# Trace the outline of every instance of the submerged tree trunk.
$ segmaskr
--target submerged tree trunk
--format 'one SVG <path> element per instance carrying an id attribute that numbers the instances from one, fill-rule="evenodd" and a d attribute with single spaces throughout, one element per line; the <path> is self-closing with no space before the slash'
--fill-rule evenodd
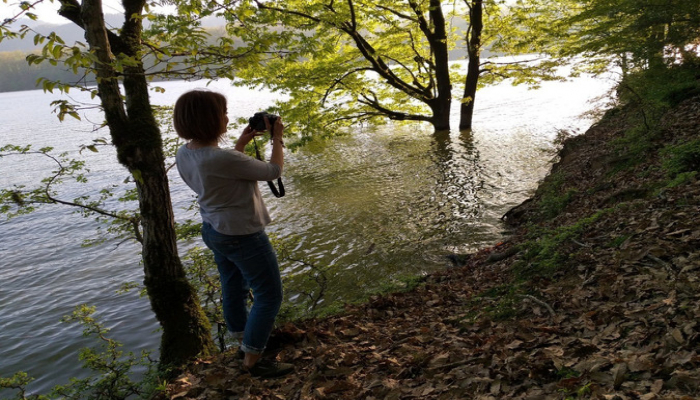
<path id="1" fill-rule="evenodd" d="M 472 0 L 470 7 L 470 25 L 467 52 L 468 50 L 468 63 L 467 74 L 464 93 L 462 97 L 460 109 L 460 122 L 459 126 L 460 130 L 465 130 L 472 129 L 472 124 L 475 100 L 480 72 L 480 64 L 481 36 L 483 28 L 483 0 Z"/>
<path id="2" fill-rule="evenodd" d="M 434 34 L 430 37 L 431 41 L 431 46 L 435 63 L 435 77 L 437 85 L 437 92 L 434 100 L 430 105 L 433 115 L 432 123 L 437 131 L 446 130 L 450 130 L 450 112 L 452 96 L 452 86 L 450 81 L 449 66 L 449 58 L 447 41 L 446 24 L 440 0 L 430 0 L 430 18 L 434 27 Z"/>
<path id="3" fill-rule="evenodd" d="M 163 329 L 161 344 L 161 364 L 180 365 L 196 356 L 209 354 L 214 349 L 209 323 L 200 305 L 196 292 L 187 280 L 177 250 L 173 215 L 162 147 L 162 141 L 158 124 L 153 114 L 149 100 L 147 84 L 139 54 L 141 29 L 141 20 L 130 16 L 141 14 L 145 0 L 123 0 L 127 19 L 118 37 L 108 32 L 105 26 L 100 0 L 84 0 L 81 8 L 80 17 L 90 47 L 97 57 L 95 64 L 99 94 L 119 161 L 128 168 L 136 183 L 143 231 L 142 254 L 145 276 L 145 284 L 152 307 Z M 116 51 L 111 50 L 116 45 L 121 56 L 131 57 L 132 61 L 124 71 L 124 102 L 122 98 L 116 71 L 113 66 Z"/>

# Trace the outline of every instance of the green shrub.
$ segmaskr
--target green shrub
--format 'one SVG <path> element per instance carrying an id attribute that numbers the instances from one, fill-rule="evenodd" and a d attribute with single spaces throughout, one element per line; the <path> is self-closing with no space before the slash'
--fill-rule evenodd
<path id="1" fill-rule="evenodd" d="M 693 171 L 691 172 L 687 172 L 679 174 L 672 181 L 667 184 L 667 187 L 671 188 L 683 185 L 690 182 L 697 180 L 698 171 Z"/>
<path id="2" fill-rule="evenodd" d="M 555 217 L 560 214 L 571 201 L 578 192 L 576 189 L 564 190 L 565 179 L 565 175 L 561 173 L 554 173 L 548 177 L 544 184 L 541 187 L 539 203 L 539 214 L 544 219 L 550 219 Z"/>
<path id="3" fill-rule="evenodd" d="M 700 139 L 695 139 L 686 143 L 677 145 L 671 145 L 664 148 L 661 153 L 664 159 L 663 166 L 664 170 L 668 173 L 669 177 L 673 179 L 682 174 L 700 170 Z"/>
<path id="4" fill-rule="evenodd" d="M 697 68 L 693 65 L 680 65 L 667 68 L 659 68 L 651 70 L 644 70 L 627 76 L 620 85 L 619 95 L 622 103 L 637 103 L 641 101 L 646 107 L 652 107 L 658 109 L 673 107 L 684 100 L 700 94 L 700 81 L 696 78 Z"/>
<path id="5" fill-rule="evenodd" d="M 518 281 L 527 281 L 536 277 L 551 277 L 556 273 L 564 270 L 567 261 L 571 255 L 566 249 L 575 241 L 593 224 L 601 218 L 609 209 L 598 212 L 589 217 L 583 218 L 574 224 L 549 230 L 539 230 L 531 228 L 530 239 L 524 245 L 525 252 L 522 259 L 513 266 L 513 271 Z"/>

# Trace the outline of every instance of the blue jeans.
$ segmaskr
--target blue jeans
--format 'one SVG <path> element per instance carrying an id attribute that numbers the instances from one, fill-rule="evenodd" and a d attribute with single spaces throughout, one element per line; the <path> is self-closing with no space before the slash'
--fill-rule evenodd
<path id="1" fill-rule="evenodd" d="M 282 284 L 276 254 L 265 232 L 263 231 L 248 235 L 235 236 L 222 234 L 214 230 L 211 224 L 204 222 L 202 228 L 202 236 L 205 243 L 213 252 L 220 276 L 222 289 L 224 317 L 229 331 L 235 334 L 243 333 L 241 348 L 246 353 L 259 354 L 263 352 L 271 333 L 282 302 Z M 249 313 L 247 307 L 249 288 L 253 291 L 254 301 Z"/>

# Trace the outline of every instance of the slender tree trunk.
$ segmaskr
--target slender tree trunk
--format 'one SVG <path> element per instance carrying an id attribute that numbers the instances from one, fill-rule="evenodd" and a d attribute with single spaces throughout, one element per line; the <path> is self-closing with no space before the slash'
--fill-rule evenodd
<path id="1" fill-rule="evenodd" d="M 126 68 L 123 81 L 126 104 L 122 99 L 116 72 L 111 65 L 115 57 L 112 52 L 102 12 L 101 0 L 84 0 L 81 13 L 87 40 L 98 59 L 95 64 L 97 71 L 98 90 L 119 162 L 127 167 L 136 182 L 143 230 L 142 256 L 145 275 L 145 284 L 153 310 L 163 329 L 161 344 L 161 364 L 180 365 L 196 356 L 209 354 L 214 349 L 209 323 L 201 307 L 195 291 L 187 280 L 177 250 L 173 215 L 159 127 L 152 112 L 143 66 L 140 62 Z M 127 18 L 121 33 L 119 47 L 123 54 L 139 60 L 140 37 L 142 28 L 140 19 Z M 125 15 L 141 14 L 144 0 L 124 0 Z"/>
<path id="2" fill-rule="evenodd" d="M 481 36 L 483 28 L 483 0 L 472 0 L 470 10 L 470 29 L 468 41 L 468 63 L 467 74 L 464 93 L 461 101 L 460 112 L 460 130 L 467 130 L 472 129 L 473 116 L 475 100 L 480 72 L 480 62 Z"/>
<path id="3" fill-rule="evenodd" d="M 437 131 L 446 130 L 450 130 L 450 112 L 452 96 L 452 86 L 450 81 L 449 66 L 449 58 L 445 23 L 446 24 L 440 0 L 430 0 L 430 18 L 434 27 L 434 34 L 431 39 L 431 44 L 435 65 L 435 75 L 437 92 L 433 101 L 429 104 L 433 113 L 433 118 L 432 123 Z"/>

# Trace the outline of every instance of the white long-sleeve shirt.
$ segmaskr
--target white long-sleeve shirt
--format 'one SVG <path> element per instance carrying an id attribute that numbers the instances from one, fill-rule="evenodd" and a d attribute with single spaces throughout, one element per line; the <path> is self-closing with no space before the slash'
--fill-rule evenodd
<path id="1" fill-rule="evenodd" d="M 271 220 L 258 186 L 258 181 L 271 181 L 281 176 L 282 166 L 261 161 L 235 150 L 229 150 L 216 147 L 207 147 L 191 149 L 184 145 L 178 149 L 176 160 L 178 171 L 183 180 L 197 195 L 203 221 L 210 223 L 217 232 L 229 235 L 245 235 L 261 231 Z"/>

